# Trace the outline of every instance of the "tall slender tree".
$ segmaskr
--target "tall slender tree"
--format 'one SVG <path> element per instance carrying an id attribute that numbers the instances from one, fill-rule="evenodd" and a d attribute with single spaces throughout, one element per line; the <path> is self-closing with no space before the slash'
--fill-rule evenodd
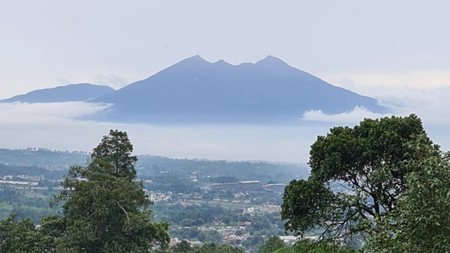
<path id="1" fill-rule="evenodd" d="M 136 179 L 136 172 L 134 168 L 136 157 L 131 155 L 133 148 L 125 132 L 111 130 L 109 135 L 105 136 L 97 147 L 93 151 L 89 165 L 85 167 L 79 166 L 73 166 L 64 180 L 62 185 L 64 190 L 55 198 L 56 202 L 61 201 L 64 214 L 61 220 L 64 229 L 57 246 L 61 249 L 77 252 L 146 252 L 152 247 L 158 245 L 166 247 L 169 240 L 168 231 L 168 224 L 155 222 L 151 218 L 151 213 L 148 209 L 150 202 L 144 191 L 142 182 Z"/>

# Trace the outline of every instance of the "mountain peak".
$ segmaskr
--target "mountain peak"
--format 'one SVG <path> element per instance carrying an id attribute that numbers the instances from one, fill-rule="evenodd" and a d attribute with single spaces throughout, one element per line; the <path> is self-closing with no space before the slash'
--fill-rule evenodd
<path id="1" fill-rule="evenodd" d="M 181 61 L 180 63 L 183 62 L 187 62 L 191 63 L 196 62 L 205 62 L 210 63 L 207 61 L 199 55 L 193 55 L 195 56 L 189 57 Z"/>
<path id="2" fill-rule="evenodd" d="M 215 62 L 214 63 L 214 64 L 223 65 L 232 65 L 230 64 L 224 60 L 222 59 L 221 59 Z"/>
<path id="3" fill-rule="evenodd" d="M 255 64 L 262 65 L 260 64 L 269 65 L 280 65 L 280 64 L 284 65 L 288 65 L 287 63 L 280 59 L 276 57 L 268 55 L 263 59 L 255 63 Z"/>
<path id="4" fill-rule="evenodd" d="M 113 104 L 108 110 L 98 114 L 95 120 L 103 120 L 119 122 L 158 123 L 249 123 L 257 123 L 296 122 L 306 111 L 317 110 L 330 114 L 339 113 L 350 111 L 357 106 L 363 107 L 375 112 L 384 110 L 375 99 L 364 97 L 344 89 L 332 85 L 303 71 L 290 66 L 278 58 L 269 56 L 255 63 L 246 63 L 238 65 L 232 65 L 222 60 L 215 62 L 209 62 L 196 55 L 164 70 L 144 80 L 139 81 L 117 91 L 96 99 L 95 102 Z"/>

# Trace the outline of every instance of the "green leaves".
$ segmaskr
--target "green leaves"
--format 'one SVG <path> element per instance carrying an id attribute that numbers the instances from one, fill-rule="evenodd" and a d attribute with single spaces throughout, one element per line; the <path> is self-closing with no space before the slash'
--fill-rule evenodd
<path id="1" fill-rule="evenodd" d="M 258 253 L 269 253 L 273 252 L 278 249 L 285 247 L 285 245 L 283 241 L 277 236 L 272 236 L 266 241 L 264 243 L 258 250 Z"/>
<path id="2" fill-rule="evenodd" d="M 296 234 L 303 235 L 305 231 L 323 223 L 323 222 L 327 220 L 329 213 L 329 208 L 334 200 L 334 196 L 332 192 L 322 184 L 319 182 L 311 180 L 293 180 L 286 186 L 283 198 L 282 211 L 281 215 L 283 219 L 287 219 L 288 221 L 285 225 L 286 231 L 294 232 Z"/>
<path id="3" fill-rule="evenodd" d="M 335 239 L 362 238 L 378 233 L 386 215 L 397 208 L 397 202 L 406 188 L 408 175 L 413 172 L 422 169 L 412 164 L 438 155 L 437 149 L 426 136 L 420 120 L 417 116 L 411 115 L 407 117 L 387 117 L 373 120 L 365 119 L 358 125 L 352 128 L 348 127 L 333 127 L 326 136 L 319 136 L 316 141 L 311 147 L 309 164 L 311 168 L 311 174 L 308 180 L 293 181 L 286 187 L 282 207 L 282 218 L 287 220 L 286 231 L 301 235 L 310 229 L 315 228 L 323 229 L 321 236 Z M 331 191 L 329 187 L 336 184 L 344 185 L 347 189 Z"/>
<path id="4" fill-rule="evenodd" d="M 150 212 L 146 210 L 150 202 L 145 193 L 141 182 L 134 180 L 136 173 L 134 167 L 136 156 L 131 156 L 132 148 L 126 133 L 115 130 L 111 130 L 109 135 L 104 137 L 101 142 L 93 151 L 91 163 L 86 167 L 75 166 L 71 168 L 63 183 L 64 189 L 56 200 L 65 201 L 63 207 L 64 215 L 63 220 L 66 227 L 63 239 L 66 248 L 82 252 L 125 252 L 132 248 L 134 252 L 143 252 L 155 245 L 167 246 L 169 239 L 167 232 L 169 226 L 164 223 L 155 223 L 150 218 Z"/>
<path id="5" fill-rule="evenodd" d="M 0 252 L 20 253 L 31 252 L 46 252 L 46 245 L 44 244 L 45 238 L 35 228 L 35 226 L 31 219 L 25 219 L 20 221 L 16 220 L 15 216 L 12 215 L 7 218 L 1 221 L 0 222 Z"/>
<path id="6" fill-rule="evenodd" d="M 95 167 L 100 163 L 107 162 L 112 165 L 110 172 L 114 175 L 118 177 L 126 177 L 129 179 L 134 179 L 136 176 L 136 172 L 134 166 L 137 160 L 136 156 L 132 156 L 133 147 L 129 140 L 126 132 L 122 132 L 117 130 L 110 130 L 109 135 L 103 137 L 100 144 L 95 148 L 93 150 L 91 157 L 92 161 L 90 166 L 94 167 L 91 169 L 100 169 L 103 167 Z"/>
<path id="7" fill-rule="evenodd" d="M 445 156 L 439 157 L 434 156 L 427 159 L 408 163 L 410 167 L 415 167 L 407 177 L 407 186 L 399 200 L 397 208 L 386 217 L 386 222 L 383 227 L 385 232 L 373 238 L 367 248 L 367 252 L 379 252 L 380 248 L 392 252 L 450 252 L 450 215 L 448 211 L 450 208 L 450 202 L 448 198 L 450 186 L 450 166 Z"/>

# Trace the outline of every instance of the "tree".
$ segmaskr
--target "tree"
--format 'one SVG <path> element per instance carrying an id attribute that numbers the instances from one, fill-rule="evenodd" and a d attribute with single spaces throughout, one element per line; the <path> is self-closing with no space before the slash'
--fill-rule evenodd
<path id="1" fill-rule="evenodd" d="M 316 141 L 311 147 L 309 164 L 311 168 L 311 174 L 308 180 L 292 180 L 285 189 L 282 207 L 282 218 L 287 220 L 285 229 L 298 235 L 303 235 L 307 231 L 313 229 L 321 229 L 320 238 L 347 239 L 358 236 L 364 239 L 379 232 L 380 226 L 383 222 L 384 216 L 395 209 L 399 198 L 405 190 L 407 176 L 417 168 L 407 165 L 411 162 L 421 161 L 438 155 L 438 150 L 426 135 L 420 119 L 414 115 L 406 117 L 387 117 L 379 119 L 364 119 L 359 125 L 352 128 L 348 127 L 333 127 L 326 136 L 319 136 Z M 424 154 L 412 143 L 418 143 L 422 146 L 426 146 L 431 152 Z"/>
<path id="2" fill-rule="evenodd" d="M 158 245 L 166 247 L 169 240 L 167 232 L 169 224 L 154 222 L 151 218 L 151 213 L 147 208 L 150 202 L 144 191 L 141 181 L 136 180 L 136 172 L 134 168 L 136 157 L 131 155 L 133 149 L 126 133 L 115 130 L 111 130 L 94 150 L 91 157 L 91 161 L 87 167 L 77 166 L 72 166 L 62 184 L 64 189 L 55 199 L 55 203 L 61 201 L 64 215 L 60 220 L 63 230 L 57 241 L 57 247 L 61 253 L 65 250 L 79 252 L 147 252 L 149 248 Z"/>
<path id="3" fill-rule="evenodd" d="M 110 130 L 109 135 L 103 137 L 100 143 L 97 147 L 93 149 L 93 152 L 91 156 L 92 161 L 95 162 L 95 160 L 101 160 L 106 161 L 112 165 L 113 169 L 113 175 L 120 177 L 125 177 L 129 179 L 134 179 L 136 176 L 136 172 L 134 166 L 137 160 L 137 156 L 132 156 L 133 147 L 130 141 L 129 141 L 127 133 L 115 130 Z"/>
<path id="4" fill-rule="evenodd" d="M 31 219 L 25 219 L 18 221 L 14 215 L 11 215 L 5 219 L 0 221 L 0 252 L 20 253 L 25 252 L 45 252 L 45 245 L 41 243 L 43 241 L 37 230 L 35 229 L 35 225 Z"/>
<path id="5" fill-rule="evenodd" d="M 269 253 L 273 252 L 278 249 L 285 247 L 285 245 L 283 241 L 277 236 L 272 236 L 267 240 L 266 240 L 262 246 L 258 249 L 258 253 Z"/>
<path id="6" fill-rule="evenodd" d="M 424 161 L 410 163 L 409 166 L 414 167 L 413 171 L 407 178 L 407 182 L 408 186 L 400 198 L 396 210 L 388 214 L 383 225 L 383 232 L 377 235 L 369 241 L 369 245 L 365 248 L 365 252 L 409 252 L 413 253 L 426 252 L 450 252 L 450 213 L 447 211 L 450 210 L 450 173 L 449 154 L 443 154 L 439 157 L 432 156 Z M 422 153 L 431 152 L 425 148 Z"/>

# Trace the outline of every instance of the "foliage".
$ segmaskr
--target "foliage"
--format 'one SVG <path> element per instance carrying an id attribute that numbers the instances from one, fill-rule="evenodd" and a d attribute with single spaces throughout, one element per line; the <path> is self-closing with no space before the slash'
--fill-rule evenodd
<path id="1" fill-rule="evenodd" d="M 166 246 L 169 239 L 167 232 L 168 224 L 153 222 L 150 217 L 150 211 L 146 209 L 150 203 L 144 191 L 141 181 L 135 180 L 136 172 L 134 168 L 136 157 L 131 155 L 132 146 L 128 139 L 127 134 L 123 132 L 111 130 L 108 136 L 104 137 L 101 142 L 94 150 L 91 157 L 91 161 L 87 167 L 73 166 L 62 184 L 64 190 L 55 198 L 55 202 L 63 201 L 63 210 L 64 216 L 60 219 L 64 229 L 57 247 L 78 252 L 145 252 L 151 247 L 157 245 Z"/>
<path id="2" fill-rule="evenodd" d="M 393 213 L 389 214 L 383 227 L 383 232 L 379 234 L 370 240 L 369 244 L 365 249 L 366 252 L 408 252 L 416 253 L 421 252 L 450 252 L 450 213 L 447 211 L 450 210 L 450 167 L 448 154 L 437 157 L 431 157 L 421 162 L 413 162 L 408 165 L 416 167 L 407 179 L 408 187 L 399 199 L 397 208 Z M 425 149 L 423 153 L 430 152 Z"/>
<path id="3" fill-rule="evenodd" d="M 106 171 L 111 174 L 116 177 L 129 179 L 130 181 L 136 177 L 136 170 L 133 168 L 137 160 L 137 156 L 132 156 L 133 147 L 129 140 L 126 132 L 123 132 L 111 130 L 109 135 L 103 137 L 99 145 L 93 149 L 93 152 L 91 156 L 92 161 L 90 165 L 93 170 L 99 169 L 103 169 L 101 163 L 105 162 L 106 165 L 112 166 L 111 171 Z M 96 164 L 97 160 L 99 160 L 99 164 Z M 95 166 L 100 166 L 96 169 Z"/>
<path id="4" fill-rule="evenodd" d="M 332 191 L 324 186 L 319 182 L 311 180 L 293 180 L 286 186 L 282 206 L 282 219 L 290 219 L 285 225 L 286 230 L 295 232 L 298 235 L 303 235 L 305 231 L 311 227 L 311 224 L 322 224 L 324 219 L 330 211 L 330 208 L 335 198 Z"/>
<path id="5" fill-rule="evenodd" d="M 154 222 L 151 218 L 151 212 L 147 209 L 150 202 L 144 191 L 142 183 L 136 179 L 136 172 L 134 168 L 136 157 L 131 155 L 132 146 L 126 133 L 111 130 L 109 134 L 103 138 L 101 142 L 93 151 L 90 162 L 86 167 L 78 166 L 72 166 L 62 184 L 63 190 L 55 197 L 53 205 L 62 201 L 63 216 L 47 216 L 42 218 L 40 226 L 37 230 L 31 219 L 18 220 L 14 215 L 0 221 L 0 252 L 147 252 L 154 246 L 166 247 L 169 240 L 168 231 L 168 224 Z M 8 194 L 3 197 L 15 197 L 17 192 L 4 187 L 3 191 Z"/>
<path id="6" fill-rule="evenodd" d="M 277 236 L 271 236 L 268 240 L 266 240 L 262 246 L 258 249 L 258 253 L 270 253 L 278 249 L 285 247 L 285 245 L 283 241 Z"/>
<path id="7" fill-rule="evenodd" d="M 20 253 L 25 252 L 45 252 L 45 248 L 41 242 L 43 240 L 37 230 L 36 232 L 35 226 L 31 219 L 26 219 L 18 221 L 13 214 L 5 219 L 0 221 L 0 252 Z"/>
<path id="8" fill-rule="evenodd" d="M 399 198 L 406 188 L 406 178 L 413 170 L 420 169 L 407 165 L 414 161 L 422 161 L 429 157 L 437 156 L 438 150 L 426 136 L 420 120 L 417 116 L 411 115 L 407 117 L 387 117 L 379 119 L 365 119 L 359 125 L 352 128 L 348 127 L 333 127 L 326 136 L 319 136 L 316 142 L 311 146 L 310 157 L 311 175 L 308 180 L 291 181 L 285 190 L 282 208 L 282 218 L 287 220 L 286 230 L 302 235 L 311 228 L 323 228 L 320 238 L 347 239 L 353 239 L 357 236 L 364 237 L 376 234 L 384 220 L 384 216 L 395 209 Z M 412 143 L 416 143 L 429 149 L 429 153 L 424 154 Z M 332 192 L 330 185 L 337 183 L 345 189 Z"/>

